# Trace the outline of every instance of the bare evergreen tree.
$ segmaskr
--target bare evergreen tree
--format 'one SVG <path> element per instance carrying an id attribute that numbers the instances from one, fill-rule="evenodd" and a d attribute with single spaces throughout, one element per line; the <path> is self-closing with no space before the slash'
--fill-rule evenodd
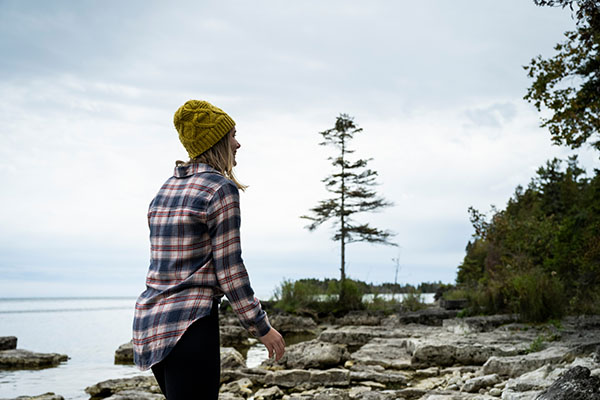
<path id="1" fill-rule="evenodd" d="M 340 300 L 344 300 L 346 275 L 345 270 L 345 245 L 354 242 L 368 242 L 396 246 L 397 244 L 389 241 L 393 233 L 373 227 L 367 223 L 356 223 L 352 217 L 355 213 L 372 212 L 393 205 L 377 195 L 372 187 L 376 185 L 377 172 L 367 168 L 367 163 L 373 159 L 359 159 L 355 161 L 349 160 L 349 155 L 355 152 L 349 148 L 349 143 L 356 133 L 363 132 L 354 122 L 353 118 L 346 114 L 340 114 L 336 120 L 334 128 L 319 133 L 325 138 L 320 144 L 335 147 L 338 152 L 337 157 L 329 157 L 337 172 L 323 179 L 327 190 L 335 196 L 319 202 L 317 206 L 310 209 L 311 214 L 300 217 L 312 221 L 306 228 L 312 231 L 325 222 L 333 219 L 335 233 L 332 239 L 341 243 L 340 289 Z"/>

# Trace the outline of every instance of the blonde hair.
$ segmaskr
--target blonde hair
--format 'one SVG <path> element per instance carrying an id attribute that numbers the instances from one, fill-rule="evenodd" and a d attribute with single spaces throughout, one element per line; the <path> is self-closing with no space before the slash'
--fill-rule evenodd
<path id="1" fill-rule="evenodd" d="M 234 182 L 240 190 L 244 191 L 248 186 L 243 184 L 238 181 L 233 171 L 234 161 L 233 150 L 231 146 L 231 135 L 233 135 L 234 129 L 232 129 L 214 145 L 198 156 L 185 162 L 179 160 L 175 162 L 177 166 L 187 165 L 191 163 L 203 163 L 208 165 L 215 169 L 224 176 Z"/>

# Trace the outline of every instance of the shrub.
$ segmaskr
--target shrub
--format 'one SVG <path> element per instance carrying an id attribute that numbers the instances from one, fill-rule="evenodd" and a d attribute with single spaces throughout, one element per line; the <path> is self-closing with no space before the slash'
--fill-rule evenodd
<path id="1" fill-rule="evenodd" d="M 423 309 L 427 307 L 423 300 L 423 296 L 419 293 L 415 291 L 405 294 L 401 304 L 405 309 L 412 311 L 417 311 Z"/>

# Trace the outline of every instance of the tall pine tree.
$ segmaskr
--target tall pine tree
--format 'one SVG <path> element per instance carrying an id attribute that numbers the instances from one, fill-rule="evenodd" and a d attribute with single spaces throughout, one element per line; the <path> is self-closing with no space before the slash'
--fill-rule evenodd
<path id="1" fill-rule="evenodd" d="M 327 190 L 332 193 L 333 197 L 320 201 L 317 206 L 310 209 L 310 214 L 300 217 L 312 221 L 306 228 L 312 231 L 326 221 L 333 220 L 335 233 L 332 239 L 340 242 L 341 247 L 340 284 L 340 301 L 344 301 L 345 296 L 346 264 L 346 245 L 355 242 L 369 242 L 396 246 L 390 239 L 394 233 L 373 227 L 368 223 L 358 223 L 354 221 L 353 216 L 359 213 L 375 211 L 393 205 L 377 195 L 372 188 L 376 183 L 377 172 L 368 168 L 367 164 L 372 159 L 360 159 L 352 161 L 348 158 L 355 151 L 349 148 L 349 142 L 353 139 L 354 135 L 363 131 L 354 122 L 353 118 L 346 114 L 340 114 L 337 118 L 334 127 L 320 133 L 324 140 L 320 145 L 333 146 L 337 152 L 337 156 L 328 158 L 337 171 L 323 179 Z"/>

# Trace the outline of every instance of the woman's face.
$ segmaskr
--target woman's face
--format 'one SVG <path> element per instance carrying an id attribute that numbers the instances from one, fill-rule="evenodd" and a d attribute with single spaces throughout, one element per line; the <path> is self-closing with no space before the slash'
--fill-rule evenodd
<path id="1" fill-rule="evenodd" d="M 235 158 L 237 150 L 241 146 L 239 142 L 237 141 L 236 136 L 236 130 L 234 126 L 230 135 L 230 145 L 232 150 L 233 160 L 233 166 L 237 165 Z"/>

